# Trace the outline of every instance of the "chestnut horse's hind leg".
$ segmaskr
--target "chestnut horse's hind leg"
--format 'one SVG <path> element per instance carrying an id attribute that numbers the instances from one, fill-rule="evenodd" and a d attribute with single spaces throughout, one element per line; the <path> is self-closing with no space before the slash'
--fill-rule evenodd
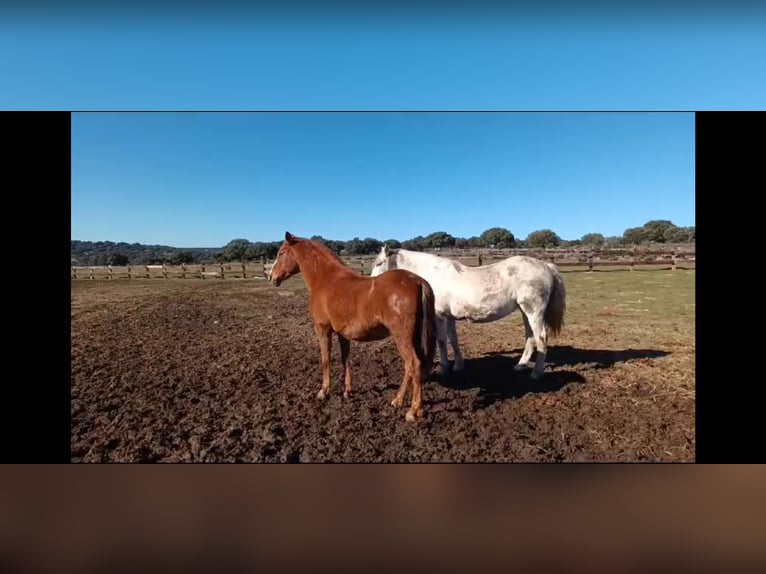
<path id="1" fill-rule="evenodd" d="M 423 416 L 422 407 L 422 398 L 421 394 L 422 382 L 422 371 L 420 363 L 416 356 L 413 366 L 411 370 L 412 374 L 412 397 L 410 409 L 407 412 L 405 417 L 408 422 L 415 422 L 416 418 L 419 418 Z"/>
<path id="2" fill-rule="evenodd" d="M 330 389 L 330 369 L 331 347 L 331 336 L 332 332 L 329 328 L 315 323 L 314 328 L 319 342 L 321 354 L 321 363 L 323 379 L 322 386 L 316 397 L 321 400 L 325 399 L 329 395 Z"/>
<path id="3" fill-rule="evenodd" d="M 412 343 L 413 338 L 411 334 L 404 336 L 397 334 L 394 338 L 398 350 L 402 358 L 404 365 L 404 377 L 400 389 L 391 404 L 395 406 L 402 406 L 408 386 L 412 384 L 412 394 L 411 407 L 407 412 L 405 417 L 408 422 L 414 422 L 417 417 L 422 417 L 422 410 L 421 405 L 422 399 L 421 394 L 422 366 Z"/>
<path id="4" fill-rule="evenodd" d="M 338 332 L 337 334 L 338 340 L 340 345 L 342 365 L 345 371 L 345 385 L 344 398 L 349 398 L 351 391 L 351 377 L 349 356 L 350 352 L 350 341 Z"/>

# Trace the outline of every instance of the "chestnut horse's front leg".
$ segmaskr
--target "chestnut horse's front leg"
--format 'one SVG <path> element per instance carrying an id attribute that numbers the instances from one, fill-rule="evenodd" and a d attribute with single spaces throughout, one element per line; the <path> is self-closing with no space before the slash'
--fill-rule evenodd
<path id="1" fill-rule="evenodd" d="M 323 381 L 322 386 L 317 395 L 318 399 L 323 400 L 329 395 L 330 389 L 330 369 L 331 347 L 331 336 L 332 332 L 329 327 L 315 323 L 314 328 L 319 342 L 321 354 L 321 362 Z"/>

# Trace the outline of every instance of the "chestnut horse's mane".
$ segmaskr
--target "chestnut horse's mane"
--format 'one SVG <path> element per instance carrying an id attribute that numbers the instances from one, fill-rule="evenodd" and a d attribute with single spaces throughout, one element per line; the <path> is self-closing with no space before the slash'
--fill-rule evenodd
<path id="1" fill-rule="evenodd" d="M 333 261 L 345 268 L 349 269 L 347 265 L 341 260 L 339 256 L 332 251 L 327 247 L 319 242 L 308 239 L 299 239 L 298 243 L 307 245 L 311 247 L 311 253 L 316 257 L 320 257 L 329 262 Z"/>

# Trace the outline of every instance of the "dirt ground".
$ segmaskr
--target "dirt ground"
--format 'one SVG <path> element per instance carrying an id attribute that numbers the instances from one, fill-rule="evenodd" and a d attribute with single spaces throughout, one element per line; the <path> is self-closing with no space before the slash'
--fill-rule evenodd
<path id="1" fill-rule="evenodd" d="M 282 462 L 434 462 L 693 461 L 695 440 L 694 271 L 640 271 L 624 272 L 565 273 L 569 305 L 563 333 L 550 341 L 545 378 L 538 383 L 513 370 L 523 347 L 523 327 L 518 312 L 498 322 L 483 325 L 459 323 L 458 332 L 466 360 L 466 371 L 442 381 L 437 368 L 424 389 L 424 419 L 414 425 L 403 420 L 406 408 L 396 409 L 389 404 L 403 376 L 400 360 L 391 341 L 352 344 L 353 397 L 342 399 L 343 382 L 337 340 L 333 345 L 332 396 L 322 404 L 314 398 L 321 384 L 319 349 L 306 310 L 307 292 L 299 276 L 276 288 L 262 280 L 77 280 L 72 282 L 71 367 L 71 459 L 76 462 L 233 461 Z"/>

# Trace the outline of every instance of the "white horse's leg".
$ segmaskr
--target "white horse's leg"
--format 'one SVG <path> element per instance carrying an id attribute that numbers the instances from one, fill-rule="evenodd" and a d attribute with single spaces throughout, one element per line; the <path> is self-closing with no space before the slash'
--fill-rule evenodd
<path id="1" fill-rule="evenodd" d="M 450 374 L 452 370 L 448 358 L 447 337 L 447 322 L 445 318 L 441 317 L 436 317 L 437 335 L 437 345 L 439 352 L 441 371 L 442 375 L 446 376 Z"/>
<path id="2" fill-rule="evenodd" d="M 458 372 L 464 368 L 464 359 L 460 351 L 456 329 L 456 323 L 454 318 L 447 318 L 447 333 L 449 341 L 454 351 L 455 359 L 453 370 Z"/>
<path id="3" fill-rule="evenodd" d="M 528 319 L 525 312 L 521 309 L 520 310 L 524 322 L 525 332 L 525 347 L 522 355 L 514 369 L 520 371 L 529 367 L 529 360 L 534 349 L 535 342 L 532 330 Z"/>
<path id="4" fill-rule="evenodd" d="M 528 314 L 528 318 L 533 334 L 537 350 L 537 354 L 534 369 L 530 376 L 534 380 L 542 379 L 547 349 L 547 332 L 543 318 L 543 308 Z"/>

